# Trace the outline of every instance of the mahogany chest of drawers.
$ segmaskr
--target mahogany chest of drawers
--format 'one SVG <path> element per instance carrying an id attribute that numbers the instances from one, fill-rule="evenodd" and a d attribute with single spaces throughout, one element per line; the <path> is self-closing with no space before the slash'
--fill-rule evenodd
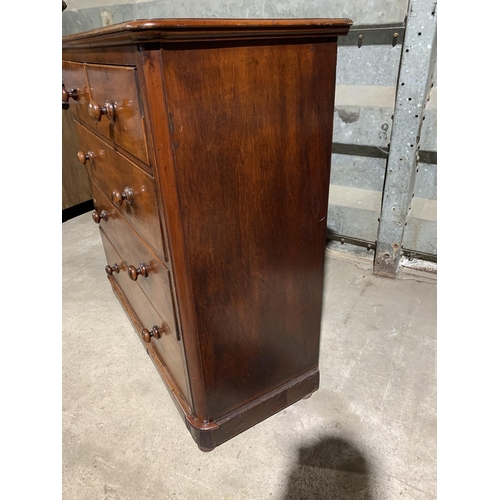
<path id="1" fill-rule="evenodd" d="M 80 141 L 79 161 L 85 166 L 91 181 L 95 210 L 91 216 L 99 226 L 107 261 L 104 271 L 200 450 L 209 450 L 318 389 L 319 381 L 318 363 L 323 284 L 323 270 L 333 122 L 337 37 L 348 33 L 350 19 L 262 20 L 172 20 L 133 21 L 63 38 L 63 100 L 73 117 Z"/>

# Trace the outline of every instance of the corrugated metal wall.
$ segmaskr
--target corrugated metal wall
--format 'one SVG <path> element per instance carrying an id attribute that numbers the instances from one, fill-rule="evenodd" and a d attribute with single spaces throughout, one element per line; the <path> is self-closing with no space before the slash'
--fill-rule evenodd
<path id="1" fill-rule="evenodd" d="M 375 244 L 377 239 L 396 99 L 398 80 L 405 37 L 405 24 L 409 6 L 409 0 L 320 0 L 312 2 L 262 0 L 254 2 L 243 0 L 220 3 L 213 0 L 198 1 L 194 0 L 153 1 L 123 0 L 67 0 L 68 9 L 63 13 L 63 34 L 69 34 L 129 20 L 162 17 L 235 17 L 250 18 L 323 17 L 349 17 L 355 22 L 349 36 L 339 40 L 338 69 L 328 221 L 329 234 L 335 239 L 330 245 L 349 251 L 360 251 L 358 247 L 340 243 L 341 239 L 359 245 Z M 436 224 L 437 185 L 436 102 L 437 81 L 435 77 L 423 117 L 413 197 L 408 214 L 402 243 L 403 249 L 433 256 L 437 255 Z M 425 0 L 410 0 L 410 5 L 415 4 Z M 362 250 L 373 255 L 373 250 Z"/>

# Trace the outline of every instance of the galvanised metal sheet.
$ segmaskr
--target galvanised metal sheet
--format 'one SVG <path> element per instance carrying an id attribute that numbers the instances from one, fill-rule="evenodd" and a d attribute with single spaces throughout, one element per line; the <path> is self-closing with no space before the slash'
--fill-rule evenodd
<path id="1" fill-rule="evenodd" d="M 376 240 L 386 162 L 384 159 L 349 155 L 333 154 L 331 167 L 330 190 L 327 225 L 328 229 L 335 233 L 370 241 Z"/>

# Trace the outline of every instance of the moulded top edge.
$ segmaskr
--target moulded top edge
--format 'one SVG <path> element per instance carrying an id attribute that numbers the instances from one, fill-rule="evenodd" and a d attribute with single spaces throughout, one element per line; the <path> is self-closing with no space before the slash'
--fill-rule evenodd
<path id="1" fill-rule="evenodd" d="M 90 42 L 97 44 L 112 40 L 117 43 L 158 40 L 179 40 L 196 39 L 201 40 L 245 37 L 246 38 L 259 37 L 292 36 L 342 36 L 347 34 L 352 24 L 351 19 L 320 18 L 284 19 L 178 19 L 161 19 L 135 20 L 62 37 L 63 48 L 84 45 Z"/>

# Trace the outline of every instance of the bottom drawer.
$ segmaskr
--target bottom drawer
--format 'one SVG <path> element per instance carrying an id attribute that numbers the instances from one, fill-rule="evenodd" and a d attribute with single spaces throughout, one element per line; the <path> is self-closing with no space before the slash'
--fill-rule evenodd
<path id="1" fill-rule="evenodd" d="M 142 328 L 146 329 L 150 332 L 148 349 L 154 348 L 172 378 L 187 401 L 190 401 L 188 386 L 184 368 L 182 349 L 170 327 L 163 321 L 158 313 L 139 286 L 128 278 L 127 265 L 120 256 L 101 227 L 100 231 L 108 265 L 113 269 L 112 276 L 142 325 L 141 329 L 138 333 L 142 338 Z M 159 337 L 155 339 L 155 328 Z"/>

